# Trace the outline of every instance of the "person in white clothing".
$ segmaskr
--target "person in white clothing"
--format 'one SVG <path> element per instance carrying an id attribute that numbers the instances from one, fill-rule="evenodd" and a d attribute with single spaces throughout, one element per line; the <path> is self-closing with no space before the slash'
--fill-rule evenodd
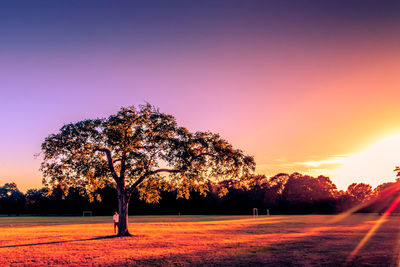
<path id="1" fill-rule="evenodd" d="M 119 219 L 119 215 L 117 211 L 116 211 L 114 215 L 113 214 L 114 229 L 114 233 L 116 233 L 116 230 L 118 226 Z"/>

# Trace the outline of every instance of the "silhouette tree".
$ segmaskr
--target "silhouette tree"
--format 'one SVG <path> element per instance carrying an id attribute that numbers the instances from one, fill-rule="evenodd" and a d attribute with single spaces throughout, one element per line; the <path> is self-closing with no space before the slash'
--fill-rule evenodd
<path id="1" fill-rule="evenodd" d="M 314 190 L 313 189 L 313 182 L 312 184 L 314 178 L 309 176 L 304 176 L 299 173 L 294 173 L 290 175 L 290 176 L 286 184 L 282 193 L 284 199 L 290 203 L 297 204 L 312 203 Z"/>
<path id="2" fill-rule="evenodd" d="M 14 183 L 7 183 L 3 185 L 5 186 L 0 187 L 0 210 L 2 210 L 8 214 L 14 213 L 18 215 L 22 212 L 25 204 L 25 198 L 24 194 L 19 191 L 16 184 Z"/>
<path id="3" fill-rule="evenodd" d="M 385 182 L 387 183 L 383 183 L 377 186 L 373 191 L 374 196 L 377 196 L 378 197 L 384 192 L 388 189 L 391 188 L 397 184 L 394 182 Z"/>
<path id="4" fill-rule="evenodd" d="M 316 183 L 315 188 L 315 200 L 331 200 L 337 197 L 338 193 L 336 185 L 329 179 L 331 178 L 321 175 L 316 178 L 315 178 L 314 182 Z"/>
<path id="5" fill-rule="evenodd" d="M 357 202 L 362 202 L 370 199 L 373 195 L 373 193 L 371 185 L 363 183 L 353 183 L 349 185 L 347 190 L 346 193 L 350 196 L 351 196 L 354 201 Z"/>
<path id="6" fill-rule="evenodd" d="M 160 191 L 165 184 L 163 180 L 168 180 L 170 185 L 178 190 L 178 196 L 188 198 L 191 190 L 195 189 L 201 192 L 207 191 L 207 187 L 204 182 L 212 178 L 220 179 L 230 177 L 238 180 L 242 175 L 254 170 L 255 164 L 253 157 L 247 156 L 240 150 L 234 148 L 217 134 L 206 132 L 191 133 L 186 128 L 178 127 L 174 117 L 160 112 L 150 104 L 140 105 L 138 109 L 134 107 L 123 108 L 116 114 L 104 119 L 86 120 L 65 125 L 55 134 L 49 135 L 42 144 L 42 150 L 44 157 L 41 167 L 44 176 L 43 183 L 48 186 L 57 186 L 65 191 L 72 186 L 83 188 L 94 198 L 97 190 L 110 183 L 114 184 L 117 190 L 119 207 L 119 236 L 129 235 L 127 223 L 128 204 L 133 192 L 137 190 L 141 199 L 151 202 L 157 202 L 160 197 Z"/>
<path id="7" fill-rule="evenodd" d="M 317 201 L 323 201 L 328 200 L 334 198 L 336 187 L 328 177 L 323 176 L 319 176 L 316 178 L 306 175 L 302 175 L 298 173 L 293 173 L 289 178 L 285 186 L 283 193 L 288 201 L 294 202 L 298 202 L 311 203 Z"/>
<path id="8" fill-rule="evenodd" d="M 400 167 L 398 166 L 397 166 L 394 171 L 396 172 L 396 177 L 397 175 L 396 181 L 399 182 L 400 182 Z"/>
<path id="9" fill-rule="evenodd" d="M 25 195 L 26 201 L 26 207 L 29 213 L 35 213 L 44 214 L 48 212 L 48 204 L 49 200 L 48 195 L 48 189 L 44 187 L 45 188 L 37 189 L 28 189 Z"/>
<path id="10" fill-rule="evenodd" d="M 278 210 L 280 205 L 282 201 L 282 194 L 287 182 L 289 178 L 289 174 L 284 173 L 280 173 L 276 175 L 268 179 L 267 184 L 267 188 L 265 189 L 264 200 L 263 199 L 264 203 L 268 206 L 272 206 L 277 205 Z"/>
<path id="11" fill-rule="evenodd" d="M 256 207 L 260 209 L 264 208 L 264 195 L 266 191 L 266 189 L 268 185 L 268 178 L 264 175 L 248 175 L 245 180 L 243 184 L 245 185 L 244 189 L 248 191 L 246 193 L 249 197 L 248 204 L 250 204 L 252 208 Z"/>

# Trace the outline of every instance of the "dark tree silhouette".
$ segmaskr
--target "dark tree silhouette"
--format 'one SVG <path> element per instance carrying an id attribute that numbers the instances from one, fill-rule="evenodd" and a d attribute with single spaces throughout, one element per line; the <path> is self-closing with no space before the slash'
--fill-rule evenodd
<path id="1" fill-rule="evenodd" d="M 18 215 L 23 211 L 25 203 L 25 198 L 24 194 L 19 191 L 16 184 L 14 183 L 7 183 L 3 185 L 5 186 L 0 187 L 0 210 L 2 210 L 6 213 L 10 215 L 14 212 L 17 216 Z"/>
<path id="2" fill-rule="evenodd" d="M 171 185 L 168 180 L 160 181 L 160 201 L 156 203 L 148 203 L 141 196 L 139 191 L 135 191 L 130 198 L 130 214 L 140 215 L 151 214 L 250 214 L 254 207 L 259 208 L 260 214 L 266 214 L 268 208 L 271 214 L 328 213 L 333 213 L 345 211 L 351 208 L 356 208 L 355 212 L 384 212 L 395 201 L 400 191 L 400 182 L 383 183 L 375 188 L 371 194 L 370 186 L 366 185 L 367 192 L 366 196 L 360 196 L 357 201 L 355 196 L 358 189 L 362 191 L 362 187 L 353 185 L 349 191 L 338 191 L 335 186 L 328 177 L 323 176 L 313 177 L 295 173 L 291 175 L 281 174 L 268 178 L 263 175 L 248 175 L 243 179 L 225 179 L 221 181 L 206 181 L 201 185 L 208 190 L 207 194 L 194 187 L 189 188 L 190 198 L 176 198 L 182 195 L 181 189 Z M 97 197 L 91 202 L 84 189 L 76 186 L 68 186 L 68 192 L 64 193 L 58 184 L 49 193 L 49 188 L 29 189 L 24 197 L 13 182 L 0 187 L 0 214 L 19 214 L 17 213 L 48 215 L 81 215 L 83 210 L 92 210 L 94 215 L 109 215 L 118 209 L 118 193 L 114 184 L 108 184 L 97 190 Z M 393 212 L 400 212 L 400 208 L 396 208 Z"/>
<path id="3" fill-rule="evenodd" d="M 142 105 L 137 109 L 133 107 L 123 108 L 116 114 L 104 119 L 85 120 L 63 126 L 58 133 L 48 136 L 42 144 L 42 149 L 44 157 L 41 167 L 44 176 L 43 183 L 48 186 L 57 186 L 66 192 L 71 185 L 83 188 L 94 198 L 98 189 L 102 188 L 107 184 L 114 184 L 117 190 L 119 205 L 119 236 L 129 235 L 127 224 L 128 204 L 133 192 L 138 191 L 140 198 L 150 202 L 157 202 L 160 198 L 160 191 L 164 185 L 163 181 L 168 180 L 170 185 L 178 190 L 178 197 L 189 197 L 190 190 L 195 188 L 202 192 L 207 190 L 206 181 L 211 178 L 222 179 L 230 178 L 237 179 L 253 170 L 255 166 L 254 157 L 247 156 L 240 150 L 234 148 L 217 134 L 206 132 L 191 133 L 186 128 L 178 127 L 174 117 L 160 112 L 150 104 Z"/>
<path id="4" fill-rule="evenodd" d="M 393 187 L 393 186 L 397 184 L 394 182 L 388 182 L 381 184 L 376 187 L 373 191 L 374 196 L 377 196 L 378 197 L 384 192 L 388 189 Z"/>
<path id="5" fill-rule="evenodd" d="M 264 198 L 264 204 L 265 202 L 268 207 L 274 206 L 278 209 L 280 209 L 280 203 L 281 205 L 283 201 L 283 197 L 282 194 L 287 182 L 289 178 L 289 174 L 284 173 L 280 173 L 268 179 L 267 185 L 265 189 Z"/>
<path id="6" fill-rule="evenodd" d="M 43 214 L 45 214 L 48 210 L 48 201 L 49 201 L 48 197 L 48 193 L 49 193 L 47 188 L 43 188 L 39 189 L 31 189 L 27 190 L 26 195 L 25 193 L 27 211 L 30 213 Z"/>
<path id="7" fill-rule="evenodd" d="M 336 187 L 331 181 L 328 177 L 323 176 L 319 176 L 316 178 L 306 175 L 302 175 L 298 173 L 293 173 L 289 178 L 286 184 L 284 189 L 283 194 L 288 201 L 295 203 L 312 203 L 316 201 L 323 201 L 333 199 L 335 193 Z"/>
<path id="8" fill-rule="evenodd" d="M 371 185 L 363 183 L 353 183 L 349 185 L 347 191 L 346 191 L 348 195 L 352 197 L 355 202 L 359 203 L 370 199 L 373 195 L 373 193 Z"/>

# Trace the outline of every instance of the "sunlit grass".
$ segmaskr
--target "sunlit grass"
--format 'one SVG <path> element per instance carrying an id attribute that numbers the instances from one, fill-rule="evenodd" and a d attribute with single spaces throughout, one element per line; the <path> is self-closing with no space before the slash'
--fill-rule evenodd
<path id="1" fill-rule="evenodd" d="M 314 215 L 302 216 L 260 216 L 257 220 L 250 217 L 231 217 L 227 216 L 205 217 L 201 220 L 191 221 L 175 221 L 168 217 L 163 221 L 156 221 L 154 217 L 131 218 L 130 229 L 133 237 L 113 238 L 113 227 L 111 223 L 80 224 L 10 227 L 3 227 L 0 237 L 0 265 L 57 265 L 64 264 L 76 266 L 89 265 L 108 265 L 135 264 L 144 265 L 159 264 L 164 265 L 215 264 L 220 265 L 253 264 L 269 264 L 275 266 L 285 266 L 295 263 L 300 265 L 321 264 L 331 264 L 342 265 L 368 230 L 380 219 L 378 215 L 352 215 L 335 224 L 328 223 L 333 216 Z M 393 260 L 397 262 L 397 254 L 386 252 L 394 250 L 398 238 L 391 233 L 398 227 L 396 216 L 388 216 L 379 233 L 372 236 L 367 244 L 374 246 L 376 255 L 372 253 L 367 254 L 360 249 L 355 260 L 372 263 L 383 250 L 388 256 L 385 260 L 391 264 Z M 383 237 L 387 241 L 382 245 L 379 239 Z M 375 246 L 379 243 L 379 251 Z M 189 215 L 185 220 L 190 220 Z"/>
<path id="2" fill-rule="evenodd" d="M 363 238 L 351 253 L 347 259 L 347 262 L 350 262 L 354 257 L 366 243 L 376 232 L 378 230 L 382 223 L 386 222 L 387 218 L 391 213 L 398 205 L 400 202 L 400 196 L 398 196 L 395 200 L 390 206 L 375 223 L 373 226 Z"/>
<path id="3" fill-rule="evenodd" d="M 332 218 L 329 222 L 329 224 L 337 223 L 351 216 L 354 216 L 354 213 L 366 207 L 375 203 L 375 202 L 383 200 L 396 195 L 395 199 L 386 210 L 373 224 L 368 231 L 359 242 L 351 252 L 348 256 L 345 263 L 347 265 L 351 263 L 359 252 L 376 233 L 383 223 L 385 223 L 393 211 L 400 203 L 400 184 L 396 183 L 388 188 L 387 188 L 376 197 L 368 201 L 359 204 L 347 211 Z M 396 265 L 400 267 L 400 237 L 396 241 L 393 258 L 395 258 L 397 263 Z M 398 228 L 396 230 L 398 233 Z"/>

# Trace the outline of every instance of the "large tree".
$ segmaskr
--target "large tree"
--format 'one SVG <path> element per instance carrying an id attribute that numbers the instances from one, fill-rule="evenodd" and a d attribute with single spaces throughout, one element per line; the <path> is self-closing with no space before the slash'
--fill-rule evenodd
<path id="1" fill-rule="evenodd" d="M 122 108 L 118 113 L 107 118 L 87 120 L 69 124 L 63 126 L 58 133 L 49 135 L 42 144 L 43 160 L 41 167 L 44 176 L 43 183 L 51 188 L 56 186 L 65 190 L 72 186 L 83 188 L 92 196 L 96 196 L 96 190 L 112 183 L 117 188 L 119 207 L 119 236 L 129 235 L 127 224 L 128 204 L 131 196 L 136 190 L 141 198 L 150 202 L 157 202 L 160 197 L 159 190 L 166 184 L 171 185 L 178 190 L 178 196 L 188 197 L 191 190 L 195 189 L 207 192 L 207 181 L 214 179 L 239 179 L 244 175 L 254 170 L 255 164 L 253 157 L 245 155 L 241 150 L 235 149 L 225 140 L 218 135 L 210 132 L 190 132 L 186 128 L 178 126 L 174 117 L 161 112 L 153 106 L 146 104 L 137 108 L 133 107 Z"/>

